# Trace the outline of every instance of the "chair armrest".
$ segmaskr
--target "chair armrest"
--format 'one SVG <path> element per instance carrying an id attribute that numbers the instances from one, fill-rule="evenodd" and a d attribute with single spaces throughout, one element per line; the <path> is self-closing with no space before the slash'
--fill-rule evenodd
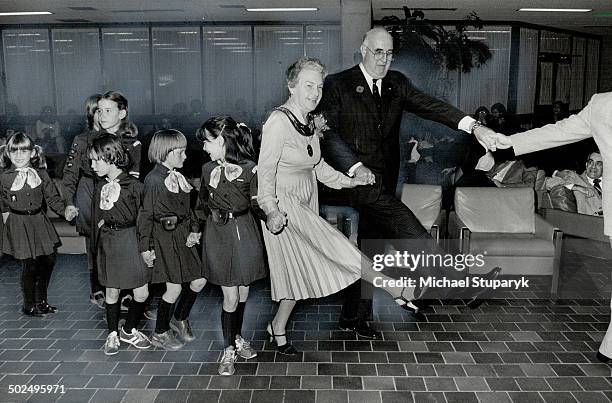
<path id="1" fill-rule="evenodd" d="M 565 233 L 569 235 L 601 241 L 608 243 L 608 238 L 603 233 L 603 216 L 594 216 L 564 211 L 556 209 L 543 208 L 538 211 L 546 220 Z"/>
<path id="2" fill-rule="evenodd" d="M 543 239 L 547 239 L 552 241 L 554 236 L 555 230 L 559 230 L 539 215 L 535 213 L 535 234 L 537 238 Z"/>

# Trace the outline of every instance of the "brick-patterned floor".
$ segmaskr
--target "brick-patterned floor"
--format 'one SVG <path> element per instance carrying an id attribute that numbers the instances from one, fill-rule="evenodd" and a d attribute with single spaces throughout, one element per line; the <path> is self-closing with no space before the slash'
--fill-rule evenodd
<path id="1" fill-rule="evenodd" d="M 340 302 L 334 297 L 299 304 L 289 326 L 289 337 L 301 353 L 294 358 L 276 354 L 266 341 L 265 325 L 276 308 L 269 299 L 269 285 L 263 281 L 254 288 L 246 310 L 245 334 L 259 351 L 257 359 L 238 363 L 235 376 L 221 377 L 216 374 L 221 347 L 220 314 L 221 293 L 213 286 L 207 286 L 194 308 L 192 321 L 197 340 L 178 352 L 144 351 L 122 347 L 118 355 L 106 357 L 101 349 L 106 335 L 104 312 L 88 302 L 88 280 L 84 256 L 60 256 L 50 290 L 50 301 L 60 308 L 60 312 L 43 319 L 27 319 L 20 314 L 19 266 L 10 261 L 3 261 L 0 271 L 0 402 L 14 401 L 133 402 L 311 402 L 553 402 L 606 402 L 612 400 L 611 366 L 598 363 L 594 356 L 610 318 L 610 272 L 612 260 L 598 258 L 584 251 L 605 250 L 609 246 L 567 247 L 564 253 L 560 299 L 550 300 L 546 293 L 548 278 L 533 278 L 540 286 L 493 301 L 471 311 L 461 301 L 437 302 L 420 317 L 401 312 L 383 292 L 375 295 L 375 326 L 384 333 L 384 341 L 359 340 L 352 333 L 336 330 Z M 56 385 L 64 385 L 66 394 L 8 394 L 8 385 Z M 149 322 L 144 329 L 150 333 L 153 324 Z"/>

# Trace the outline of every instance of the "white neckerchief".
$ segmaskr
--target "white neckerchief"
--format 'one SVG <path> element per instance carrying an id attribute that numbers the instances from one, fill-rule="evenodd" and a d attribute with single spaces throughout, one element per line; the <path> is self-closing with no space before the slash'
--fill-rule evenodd
<path id="1" fill-rule="evenodd" d="M 26 183 L 33 189 L 40 185 L 42 181 L 36 170 L 30 167 L 25 167 L 21 168 L 16 168 L 17 174 L 14 180 L 10 189 L 12 191 L 16 191 L 21 190 Z"/>
<path id="2" fill-rule="evenodd" d="M 119 179 L 117 178 L 111 180 L 106 177 L 107 183 L 101 188 L 100 204 L 100 208 L 107 211 L 113 208 L 114 204 L 119 198 L 121 187 L 119 183 Z"/>
<path id="3" fill-rule="evenodd" d="M 193 189 L 184 176 L 179 172 L 175 170 L 171 170 L 168 174 L 164 181 L 165 186 L 169 191 L 173 193 L 177 193 L 181 190 L 186 193 L 188 193 Z"/>
<path id="4" fill-rule="evenodd" d="M 242 168 L 238 165 L 219 160 L 217 162 L 219 165 L 212 170 L 210 179 L 209 184 L 212 188 L 217 188 L 221 175 L 221 171 L 224 170 L 227 180 L 231 182 L 239 177 L 242 173 Z"/>

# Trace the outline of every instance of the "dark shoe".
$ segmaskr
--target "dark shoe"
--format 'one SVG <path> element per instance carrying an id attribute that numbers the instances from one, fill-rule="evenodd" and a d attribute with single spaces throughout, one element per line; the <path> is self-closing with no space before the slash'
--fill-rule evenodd
<path id="1" fill-rule="evenodd" d="M 185 344 L 177 339 L 172 330 L 169 330 L 165 332 L 160 334 L 154 332 L 150 340 L 151 344 L 156 347 L 163 349 L 167 351 L 176 351 L 181 349 Z"/>
<path id="2" fill-rule="evenodd" d="M 380 333 L 371 328 L 367 322 L 362 320 L 358 320 L 350 321 L 340 318 L 338 325 L 341 330 L 349 331 L 353 331 L 359 336 L 369 339 L 383 339 Z"/>
<path id="3" fill-rule="evenodd" d="M 414 300 L 407 300 L 403 295 L 404 288 L 399 296 L 394 298 L 394 302 L 400 306 L 401 308 L 414 314 L 418 313 L 421 308 L 428 306 L 424 303 L 420 304 L 417 302 L 423 295 L 427 289 L 427 287 L 423 288 L 423 290 L 420 286 L 416 286 L 414 292 Z"/>
<path id="4" fill-rule="evenodd" d="M 39 310 L 45 314 L 54 313 L 55 313 L 59 310 L 54 306 L 52 306 L 47 303 L 47 301 L 43 301 L 42 303 L 38 304 L 38 306 Z"/>
<path id="5" fill-rule="evenodd" d="M 290 355 L 292 356 L 298 353 L 297 349 L 291 345 L 288 341 L 282 345 L 278 345 L 276 338 L 279 337 L 286 337 L 286 333 L 280 334 L 274 334 L 273 325 L 269 322 L 266 329 L 270 337 L 269 342 L 277 344 L 277 351 L 282 354 L 286 355 Z"/>
<path id="6" fill-rule="evenodd" d="M 44 317 L 46 312 L 42 312 L 36 304 L 35 306 L 34 306 L 30 308 L 23 307 L 22 309 L 22 313 L 28 316 L 33 317 Z"/>
<path id="7" fill-rule="evenodd" d="M 190 324 L 188 319 L 180 321 L 173 317 L 170 322 L 170 326 L 177 334 L 177 336 L 186 342 L 191 342 L 195 340 Z"/>
<path id="8" fill-rule="evenodd" d="M 610 358 L 606 356 L 598 351 L 596 357 L 599 361 L 603 363 L 607 363 L 612 360 L 612 358 Z"/>
<path id="9" fill-rule="evenodd" d="M 103 291 L 98 291 L 90 295 L 90 302 L 95 305 L 99 307 L 101 309 L 105 309 L 105 296 Z"/>
<path id="10" fill-rule="evenodd" d="M 476 309 L 492 294 L 493 290 L 491 287 L 484 287 L 478 289 L 471 297 L 467 304 L 471 309 Z M 496 279 L 499 275 L 502 269 L 500 267 L 496 267 L 486 274 L 478 277 L 487 280 L 491 280 Z"/>

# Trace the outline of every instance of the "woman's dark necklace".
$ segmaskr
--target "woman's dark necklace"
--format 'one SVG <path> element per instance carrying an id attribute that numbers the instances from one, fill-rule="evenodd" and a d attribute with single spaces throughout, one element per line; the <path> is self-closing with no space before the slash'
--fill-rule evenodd
<path id="1" fill-rule="evenodd" d="M 310 114 L 307 115 L 307 124 L 301 123 L 297 117 L 293 113 L 293 112 L 286 107 L 282 106 L 276 107 L 276 109 L 286 114 L 292 124 L 296 130 L 299 134 L 305 137 L 310 137 L 310 138 L 306 147 L 306 150 L 310 158 L 314 155 L 313 149 L 311 145 L 314 135 L 313 121 Z"/>

